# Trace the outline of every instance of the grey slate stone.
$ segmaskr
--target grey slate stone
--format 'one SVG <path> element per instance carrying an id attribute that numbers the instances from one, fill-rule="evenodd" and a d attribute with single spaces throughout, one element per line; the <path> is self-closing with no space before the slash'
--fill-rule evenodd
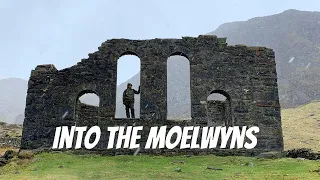
<path id="1" fill-rule="evenodd" d="M 275 58 L 273 50 L 265 47 L 227 46 L 226 39 L 210 35 L 201 35 L 197 37 L 184 37 L 180 39 L 159 39 L 143 40 L 113 39 L 103 42 L 98 51 L 90 54 L 88 58 L 82 60 L 75 65 L 65 69 L 57 70 L 54 65 L 39 65 L 31 73 L 28 85 L 24 123 L 21 144 L 21 149 L 51 148 L 53 141 L 56 126 L 93 126 L 97 125 L 101 128 L 102 134 L 100 141 L 96 149 L 106 150 L 106 143 L 107 135 L 103 134 L 108 126 L 119 126 L 128 125 L 145 126 L 140 143 L 145 143 L 148 133 L 148 127 L 166 125 L 170 127 L 177 125 L 182 126 L 200 126 L 217 125 L 240 126 L 258 126 L 260 130 L 258 136 L 258 143 L 255 150 L 267 151 L 272 150 L 283 150 L 283 140 L 282 133 Z M 141 84 L 140 119 L 115 119 L 116 98 L 117 62 L 121 55 L 136 54 L 141 60 Z M 191 120 L 167 120 L 167 59 L 172 55 L 180 55 L 188 58 L 190 62 L 191 114 Z M 77 98 L 86 93 L 96 93 L 100 99 L 100 107 L 88 106 L 79 102 Z M 227 97 L 225 102 L 213 102 L 203 103 L 211 93 L 219 93 Z M 157 154 L 173 153 L 188 151 L 197 154 L 200 149 L 184 150 L 153 150 Z M 121 153 L 133 154 L 134 152 L 124 149 Z M 234 154 L 235 150 L 230 150 L 229 154 Z M 149 151 L 141 149 L 141 153 Z M 204 150 L 211 152 L 215 150 Z"/>

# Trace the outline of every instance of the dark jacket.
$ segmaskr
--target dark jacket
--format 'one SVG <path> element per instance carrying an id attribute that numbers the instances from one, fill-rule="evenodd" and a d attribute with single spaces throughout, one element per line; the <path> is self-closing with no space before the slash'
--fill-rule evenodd
<path id="1" fill-rule="evenodd" d="M 138 90 L 139 91 L 137 91 L 133 89 L 126 89 L 123 93 L 123 104 L 126 104 L 126 102 L 134 102 L 134 94 L 140 94 L 140 86 Z"/>

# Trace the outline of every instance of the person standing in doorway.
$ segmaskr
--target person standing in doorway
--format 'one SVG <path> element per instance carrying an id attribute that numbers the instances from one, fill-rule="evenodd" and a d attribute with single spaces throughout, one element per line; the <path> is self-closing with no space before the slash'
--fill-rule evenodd
<path id="1" fill-rule="evenodd" d="M 140 94 L 140 85 L 138 90 L 139 91 L 137 91 L 133 89 L 132 88 L 132 84 L 130 83 L 127 84 L 127 88 L 128 89 L 124 90 L 123 95 L 123 103 L 125 106 L 126 114 L 127 118 L 130 118 L 129 108 L 131 112 L 131 118 L 135 118 L 134 103 L 134 95 L 136 94 Z"/>

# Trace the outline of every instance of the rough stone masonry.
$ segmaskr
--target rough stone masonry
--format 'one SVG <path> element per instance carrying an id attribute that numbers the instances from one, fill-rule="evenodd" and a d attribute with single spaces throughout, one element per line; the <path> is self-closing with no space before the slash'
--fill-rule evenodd
<path id="1" fill-rule="evenodd" d="M 242 45 L 228 46 L 225 38 L 218 38 L 213 35 L 201 35 L 197 37 L 184 37 L 180 39 L 159 39 L 143 40 L 113 39 L 104 41 L 97 52 L 89 54 L 87 59 L 83 59 L 74 66 L 61 70 L 57 70 L 54 65 L 39 65 L 32 71 L 29 79 L 21 148 L 26 149 L 51 148 L 53 141 L 56 126 L 99 126 L 102 132 L 106 132 L 107 126 L 145 126 L 140 143 L 145 143 L 148 130 L 152 126 L 166 125 L 171 126 L 214 126 L 218 125 L 227 126 L 257 126 L 261 129 L 257 136 L 258 142 L 255 151 L 283 150 L 283 139 L 281 125 L 280 107 L 279 103 L 275 57 L 273 50 L 265 47 L 249 47 Z M 115 119 L 116 100 L 117 60 L 122 56 L 127 54 L 139 56 L 141 63 L 141 88 L 140 119 Z M 191 113 L 191 120 L 167 120 L 167 58 L 174 55 L 186 56 L 190 63 Z M 83 104 L 79 101 L 79 97 L 87 93 L 95 93 L 100 99 L 99 107 Z M 207 101 L 208 96 L 213 93 L 220 94 L 225 97 L 225 101 Z M 104 151 L 108 134 L 102 134 L 97 149 Z M 188 151 L 196 152 L 200 150 L 193 149 Z M 141 152 L 148 151 L 141 148 Z M 206 151 L 217 152 L 212 149 Z M 180 152 L 175 149 L 170 151 Z"/>

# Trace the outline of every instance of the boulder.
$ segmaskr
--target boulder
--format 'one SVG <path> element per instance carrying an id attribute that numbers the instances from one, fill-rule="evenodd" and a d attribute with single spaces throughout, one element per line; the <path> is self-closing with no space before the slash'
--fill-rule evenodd
<path id="1" fill-rule="evenodd" d="M 286 154 L 287 157 L 296 158 L 303 158 L 311 160 L 316 160 L 320 159 L 320 153 L 316 153 L 314 152 L 310 149 L 304 148 L 300 148 L 302 149 L 296 149 L 288 150 Z"/>
<path id="2" fill-rule="evenodd" d="M 18 155 L 18 158 L 23 159 L 29 159 L 34 157 L 34 153 L 32 151 L 26 150 L 21 150 Z"/>
<path id="3" fill-rule="evenodd" d="M 15 153 L 14 152 L 13 150 L 7 150 L 3 156 L 3 158 L 7 159 L 8 160 L 13 158 Z"/>
<path id="4" fill-rule="evenodd" d="M 8 162 L 8 160 L 4 158 L 0 158 L 0 167 L 1 167 L 7 164 Z"/>
<path id="5" fill-rule="evenodd" d="M 275 159 L 285 157 L 285 153 L 277 151 L 272 151 L 268 152 L 265 152 L 261 153 L 256 157 L 258 158 L 271 159 Z"/>

